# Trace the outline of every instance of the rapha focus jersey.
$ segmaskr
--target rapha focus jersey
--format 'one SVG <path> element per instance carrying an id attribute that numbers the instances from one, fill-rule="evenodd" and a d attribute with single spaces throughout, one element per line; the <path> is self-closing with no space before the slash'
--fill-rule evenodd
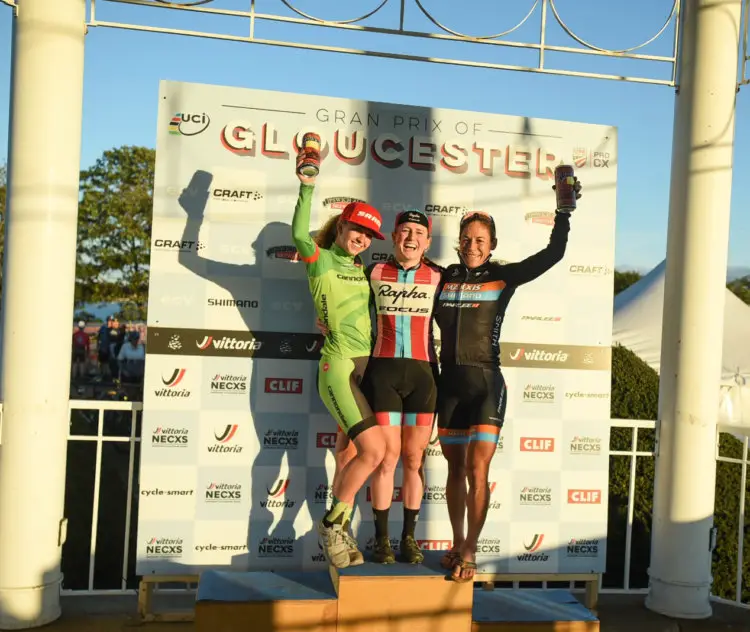
<path id="1" fill-rule="evenodd" d="M 448 265 L 443 274 L 443 283 L 436 309 L 435 316 L 441 332 L 440 359 L 441 365 L 451 364 L 498 368 L 500 361 L 500 337 L 503 320 L 509 303 L 517 287 L 536 279 L 562 259 L 565 252 L 570 225 L 568 214 L 557 212 L 549 243 L 544 249 L 520 262 L 503 265 L 489 261 L 474 269 L 468 269 L 463 263 Z"/>
<path id="2" fill-rule="evenodd" d="M 369 356 L 371 351 L 371 323 L 369 307 L 370 289 L 363 265 L 345 251 L 334 244 L 330 249 L 321 249 L 310 236 L 310 209 L 314 186 L 301 184 L 292 224 L 292 234 L 294 242 L 306 267 L 310 290 L 318 316 L 329 330 L 321 353 L 327 357 L 348 358 Z"/>
<path id="3" fill-rule="evenodd" d="M 399 358 L 412 359 L 434 363 L 437 362 L 432 333 L 432 316 L 441 276 L 441 270 L 427 263 L 421 263 L 416 268 L 405 270 L 394 260 L 384 263 L 373 264 L 366 270 L 369 278 L 376 321 L 376 337 L 372 356 L 379 358 Z"/>

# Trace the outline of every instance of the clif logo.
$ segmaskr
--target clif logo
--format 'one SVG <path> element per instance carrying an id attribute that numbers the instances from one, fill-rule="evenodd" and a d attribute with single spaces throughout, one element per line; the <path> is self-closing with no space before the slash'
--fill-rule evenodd
<path id="1" fill-rule="evenodd" d="M 520 450 L 524 452 L 546 452 L 550 453 L 555 451 L 555 438 L 529 437 L 522 437 L 520 440 Z"/>
<path id="2" fill-rule="evenodd" d="M 336 442 L 336 433 L 326 433 L 318 432 L 316 438 L 316 447 L 326 449 L 335 448 Z"/>
<path id="3" fill-rule="evenodd" d="M 265 393 L 288 394 L 302 394 L 303 390 L 303 380 L 298 378 L 265 378 Z"/>
<path id="4" fill-rule="evenodd" d="M 601 490 L 585 489 L 568 489 L 568 504 L 601 504 Z"/>

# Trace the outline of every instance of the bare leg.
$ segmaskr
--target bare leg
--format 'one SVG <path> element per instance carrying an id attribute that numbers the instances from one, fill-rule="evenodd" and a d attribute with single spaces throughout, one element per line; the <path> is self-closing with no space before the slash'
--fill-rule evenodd
<path id="1" fill-rule="evenodd" d="M 403 427 L 401 443 L 401 453 L 403 472 L 403 499 L 405 508 L 419 510 L 424 492 L 423 465 L 424 452 L 429 442 L 432 427 L 416 426 Z"/>
<path id="2" fill-rule="evenodd" d="M 397 466 L 401 449 L 401 426 L 379 426 L 385 440 L 385 456 L 373 475 L 372 480 L 372 508 L 378 510 L 389 509 L 393 499 L 395 470 Z"/>
<path id="3" fill-rule="evenodd" d="M 334 496 L 341 502 L 352 508 L 355 496 L 370 476 L 380 464 L 384 458 L 386 449 L 384 437 L 380 427 L 374 426 L 360 433 L 353 441 L 357 450 L 357 455 L 348 462 L 340 471 L 333 490 Z"/>
<path id="4" fill-rule="evenodd" d="M 466 468 L 467 444 L 443 444 L 441 449 L 448 463 L 448 473 L 446 485 L 446 498 L 453 536 L 453 545 L 451 551 L 459 551 L 465 540 L 465 534 L 464 530 L 467 494 L 466 484 L 467 474 Z M 444 566 L 453 567 L 447 555 L 443 562 Z"/>

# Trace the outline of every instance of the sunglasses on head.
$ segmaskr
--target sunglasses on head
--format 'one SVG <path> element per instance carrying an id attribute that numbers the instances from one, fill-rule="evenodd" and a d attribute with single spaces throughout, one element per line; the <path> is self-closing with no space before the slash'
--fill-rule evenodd
<path id="1" fill-rule="evenodd" d="M 495 224 L 494 219 L 490 214 L 482 211 L 471 211 L 464 214 L 461 219 L 460 224 L 462 226 L 471 221 L 475 219 L 484 219 L 489 220 L 490 224 L 494 228 Z"/>

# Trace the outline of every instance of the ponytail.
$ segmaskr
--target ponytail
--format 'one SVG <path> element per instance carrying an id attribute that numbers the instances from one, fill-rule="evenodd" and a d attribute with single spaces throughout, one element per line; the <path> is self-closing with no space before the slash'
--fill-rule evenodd
<path id="1" fill-rule="evenodd" d="M 318 246 L 322 249 L 330 249 L 333 245 L 336 239 L 338 231 L 338 222 L 341 216 L 341 213 L 330 217 L 319 230 L 313 239 Z"/>

